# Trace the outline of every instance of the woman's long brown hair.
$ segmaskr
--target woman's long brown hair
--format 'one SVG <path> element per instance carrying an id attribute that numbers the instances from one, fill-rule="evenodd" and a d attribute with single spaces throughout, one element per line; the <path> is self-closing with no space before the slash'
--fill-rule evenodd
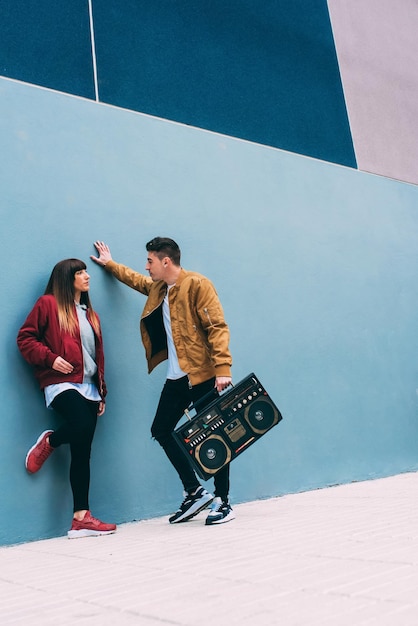
<path id="1" fill-rule="evenodd" d="M 82 260 L 72 258 L 63 260 L 57 263 L 53 269 L 44 293 L 44 295 L 53 295 L 57 301 L 58 317 L 59 323 L 61 330 L 74 335 L 78 326 L 78 321 L 74 307 L 74 298 L 75 294 L 74 285 L 75 276 L 76 272 L 86 269 L 86 265 Z M 88 292 L 81 292 L 80 303 L 87 306 L 89 313 L 89 318 L 95 331 L 99 336 L 100 332 L 99 320 L 92 307 Z"/>

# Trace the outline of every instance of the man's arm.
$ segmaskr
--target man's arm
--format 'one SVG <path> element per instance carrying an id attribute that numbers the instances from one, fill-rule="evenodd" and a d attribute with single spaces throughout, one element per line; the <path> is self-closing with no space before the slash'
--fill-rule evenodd
<path id="1" fill-rule="evenodd" d="M 207 335 L 207 338 L 216 372 L 216 377 L 215 386 L 219 393 L 232 384 L 232 381 L 230 369 L 232 364 L 232 360 L 229 348 L 229 329 L 224 318 L 223 309 L 216 291 L 212 283 L 209 279 L 204 279 L 197 293 L 196 308 L 201 324 Z"/>
<path id="2" fill-rule="evenodd" d="M 153 281 L 150 277 L 144 275 L 124 265 L 115 262 L 112 257 L 109 246 L 101 241 L 96 241 L 94 244 L 99 254 L 98 258 L 91 254 L 91 259 L 111 273 L 121 282 L 145 295 L 148 295 Z"/>

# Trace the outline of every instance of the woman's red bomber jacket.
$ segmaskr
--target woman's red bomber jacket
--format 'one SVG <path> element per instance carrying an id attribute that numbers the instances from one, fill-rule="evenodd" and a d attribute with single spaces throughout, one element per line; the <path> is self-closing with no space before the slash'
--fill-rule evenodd
<path id="1" fill-rule="evenodd" d="M 17 345 L 24 358 L 34 369 L 34 373 L 42 389 L 48 385 L 57 383 L 66 382 L 83 383 L 83 361 L 81 339 L 79 331 L 73 335 L 60 329 L 58 318 L 57 304 L 54 295 L 43 295 L 37 301 L 19 331 L 17 338 Z M 99 393 L 104 401 L 107 392 L 104 377 L 104 357 L 102 337 L 94 332 L 95 336 L 96 351 L 97 377 L 96 382 Z M 58 356 L 63 358 L 74 366 L 72 374 L 64 374 L 52 369 L 52 365 Z M 89 319 L 89 311 L 86 315 Z"/>

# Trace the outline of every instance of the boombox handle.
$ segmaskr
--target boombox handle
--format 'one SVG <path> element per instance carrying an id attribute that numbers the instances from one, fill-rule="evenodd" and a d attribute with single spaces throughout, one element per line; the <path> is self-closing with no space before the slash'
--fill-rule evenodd
<path id="1" fill-rule="evenodd" d="M 221 394 L 217 391 L 216 386 L 212 389 L 194 403 L 191 403 L 188 408 L 183 411 L 189 421 L 193 420 L 190 415 L 190 411 L 193 410 L 197 411 L 197 407 L 204 405 L 209 404 L 208 400 L 212 401 L 212 396 L 213 399 L 218 398 Z M 227 386 L 224 391 L 234 384 L 230 383 L 232 384 Z"/>

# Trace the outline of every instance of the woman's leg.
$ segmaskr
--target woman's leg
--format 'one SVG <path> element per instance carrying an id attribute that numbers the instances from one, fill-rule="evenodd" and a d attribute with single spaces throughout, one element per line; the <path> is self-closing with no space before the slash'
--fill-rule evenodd
<path id="1" fill-rule="evenodd" d="M 98 403 L 86 399 L 75 390 L 67 390 L 58 395 L 52 402 L 52 406 L 64 420 L 64 424 L 49 436 L 50 445 L 54 448 L 66 443 L 70 445 L 71 456 L 70 473 L 70 481 L 74 502 L 74 511 L 80 511 L 89 510 L 90 461 L 91 448 L 97 421 Z"/>

